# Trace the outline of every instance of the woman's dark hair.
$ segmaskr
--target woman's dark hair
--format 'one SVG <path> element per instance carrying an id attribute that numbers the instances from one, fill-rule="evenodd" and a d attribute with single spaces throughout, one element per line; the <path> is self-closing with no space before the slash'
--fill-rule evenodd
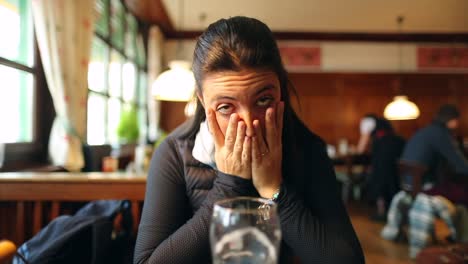
<path id="1" fill-rule="evenodd" d="M 394 129 L 391 123 L 387 119 L 380 117 L 373 113 L 369 113 L 364 116 L 366 118 L 371 118 L 375 120 L 375 128 L 372 130 L 371 135 L 371 136 L 375 136 L 378 130 L 379 131 L 384 131 L 387 133 L 394 133 Z"/>
<path id="2" fill-rule="evenodd" d="M 295 115 L 291 107 L 288 88 L 293 89 L 288 79 L 287 74 L 282 62 L 277 44 L 271 31 L 265 24 L 257 19 L 239 16 L 226 19 L 221 19 L 209 25 L 203 34 L 199 37 L 195 47 L 192 68 L 195 77 L 197 88 L 197 93 L 202 94 L 202 83 L 207 74 L 226 71 L 239 71 L 243 69 L 269 70 L 275 73 L 278 77 L 280 83 L 281 95 L 281 100 L 285 102 L 284 121 L 286 125 L 290 115 Z M 205 111 L 200 101 L 197 98 L 197 108 L 192 123 L 187 132 L 184 136 L 193 136 L 197 133 L 200 124 L 205 118 Z"/>
<path id="3" fill-rule="evenodd" d="M 458 109 L 455 105 L 449 104 L 445 104 L 440 107 L 438 111 L 434 117 L 433 121 L 437 123 L 441 124 L 445 126 L 448 121 L 459 118 L 460 117 L 460 113 Z"/>

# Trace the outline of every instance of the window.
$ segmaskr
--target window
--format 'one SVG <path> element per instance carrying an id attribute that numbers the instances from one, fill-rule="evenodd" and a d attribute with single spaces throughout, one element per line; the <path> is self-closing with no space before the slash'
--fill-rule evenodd
<path id="1" fill-rule="evenodd" d="M 35 85 L 34 52 L 34 43 L 32 19 L 30 1 L 16 0 L 0 0 L 0 35 L 4 36 L 0 42 L 0 79 L 2 82 L 0 89 L 0 124 L 8 124 L 8 128 L 0 130 L 0 142 L 5 143 L 23 143 L 35 141 L 34 134 L 34 111 Z"/>
<path id="2" fill-rule="evenodd" d="M 147 122 L 146 93 L 147 74 L 146 69 L 146 62 L 142 36 L 138 32 L 138 24 L 136 18 L 127 11 L 121 0 L 96 0 L 96 10 L 98 15 L 92 47 L 88 73 L 88 86 L 89 90 L 88 101 L 87 136 L 88 145 L 96 145 L 122 143 L 118 136 L 117 131 L 123 112 L 132 109 L 136 110 L 140 135 L 146 131 Z"/>

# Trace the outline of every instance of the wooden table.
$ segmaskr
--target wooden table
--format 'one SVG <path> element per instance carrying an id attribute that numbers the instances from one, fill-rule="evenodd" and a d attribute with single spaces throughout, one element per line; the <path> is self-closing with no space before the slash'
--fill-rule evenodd
<path id="1" fill-rule="evenodd" d="M 361 186 L 362 178 L 357 176 L 362 176 L 361 174 L 366 170 L 369 165 L 370 159 L 369 155 L 348 155 L 344 156 L 340 156 L 333 159 L 335 174 L 336 172 L 337 179 L 342 185 L 341 192 L 342 200 L 347 204 L 352 196 L 356 199 L 360 199 L 361 194 Z"/>
<path id="2" fill-rule="evenodd" d="M 136 230 L 139 220 L 139 203 L 144 200 L 146 184 L 146 175 L 133 175 L 122 172 L 112 173 L 103 173 L 99 172 L 83 173 L 56 172 L 52 173 L 25 172 L 16 172 L 12 173 L 0 173 L 0 201 L 11 201 L 16 202 L 16 219 L 17 229 L 15 242 L 20 243 L 24 242 L 25 208 L 25 202 L 33 202 L 33 234 L 37 233 L 42 228 L 42 210 L 43 202 L 48 201 L 52 202 L 51 215 L 51 220 L 59 215 L 60 202 L 71 201 L 90 201 L 104 199 L 124 199 L 131 200 L 134 220 L 134 229 Z"/>

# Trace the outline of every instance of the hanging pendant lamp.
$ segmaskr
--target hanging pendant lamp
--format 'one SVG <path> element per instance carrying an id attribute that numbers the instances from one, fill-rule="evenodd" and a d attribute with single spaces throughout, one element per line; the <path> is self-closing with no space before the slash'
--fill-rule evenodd
<path id="1" fill-rule="evenodd" d="M 400 95 L 394 97 L 393 101 L 386 106 L 384 110 L 384 117 L 389 120 L 410 120 L 415 119 L 419 117 L 420 113 L 419 109 L 416 104 L 410 101 L 408 97 L 400 94 Z M 399 93 L 401 83 L 402 59 L 402 48 L 400 43 L 398 47 L 399 49 L 399 65 L 400 75 L 398 80 L 397 89 Z M 401 33 L 401 27 L 404 20 L 404 16 L 397 16 L 397 22 L 399 30 L 399 33 Z"/>
<path id="2" fill-rule="evenodd" d="M 195 88 L 195 81 L 193 73 L 190 69 L 190 63 L 186 61 L 174 60 L 169 63 L 169 67 L 170 69 L 160 74 L 157 79 L 153 82 L 152 87 L 152 93 L 155 99 L 165 101 L 172 101 L 187 102 L 191 100 L 194 94 Z"/>
<path id="3" fill-rule="evenodd" d="M 193 98 L 195 90 L 195 79 L 192 71 L 191 70 L 191 62 L 184 60 L 173 60 L 168 63 L 169 70 L 165 71 L 159 75 L 152 85 L 152 92 L 153 96 L 156 100 L 167 101 L 171 101 L 188 102 Z M 181 0 L 179 7 L 179 19 L 181 28 L 182 30 L 183 23 L 184 1 Z M 182 46 L 179 40 L 176 56 L 180 55 Z"/>
<path id="4" fill-rule="evenodd" d="M 410 120 L 418 118 L 420 114 L 420 112 L 416 104 L 408 100 L 408 96 L 403 96 L 395 96 L 392 102 L 389 103 L 385 108 L 384 113 L 384 117 L 389 120 Z"/>

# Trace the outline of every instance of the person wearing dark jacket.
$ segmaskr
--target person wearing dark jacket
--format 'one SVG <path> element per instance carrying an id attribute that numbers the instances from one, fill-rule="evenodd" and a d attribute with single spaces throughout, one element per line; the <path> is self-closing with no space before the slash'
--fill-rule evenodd
<path id="1" fill-rule="evenodd" d="M 451 182 L 447 175 L 450 172 L 446 170 L 441 171 L 441 167 L 450 167 L 450 171 L 468 178 L 468 161 L 464 156 L 458 145 L 454 136 L 454 132 L 458 127 L 460 114 L 455 105 L 447 104 L 440 107 L 432 123 L 418 131 L 408 142 L 405 148 L 401 158 L 404 161 L 424 166 L 427 170 L 423 177 L 423 183 L 429 188 L 422 188 L 426 193 L 434 195 L 441 195 L 455 203 L 460 203 L 468 205 L 468 186 L 465 184 L 458 184 Z"/>
<path id="2" fill-rule="evenodd" d="M 327 155 L 324 142 L 316 135 L 309 131 L 293 111 L 289 99 L 287 74 L 282 63 L 278 48 L 271 31 L 265 24 L 253 18 L 233 17 L 215 22 L 198 38 L 194 53 L 193 69 L 197 86 L 197 109 L 194 117 L 170 134 L 156 150 L 152 159 L 147 181 L 147 190 L 134 255 L 134 263 L 210 263 L 209 228 L 214 203 L 222 199 L 240 196 L 250 196 L 268 198 L 277 197 L 278 211 L 282 233 L 280 263 L 290 263 L 293 258 L 298 258 L 303 263 L 364 263 L 363 252 L 338 192 L 332 163 Z"/>

